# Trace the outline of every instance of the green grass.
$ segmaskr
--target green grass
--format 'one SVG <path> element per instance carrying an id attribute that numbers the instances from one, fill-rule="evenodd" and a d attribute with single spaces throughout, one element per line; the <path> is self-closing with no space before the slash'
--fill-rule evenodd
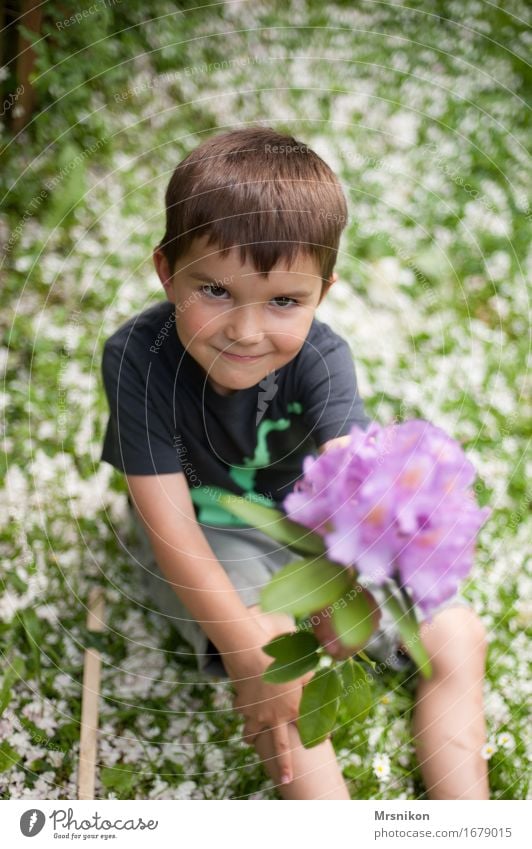
<path id="1" fill-rule="evenodd" d="M 527 702 L 530 655 L 530 564 L 526 558 L 530 503 L 525 454 L 530 437 L 526 371 L 530 209 L 526 199 L 528 115 L 521 99 L 531 75 L 523 60 L 531 32 L 517 20 L 530 14 L 525 3 L 512 2 L 501 9 L 479 3 L 423 3 L 415 10 L 381 4 L 332 3 L 325 12 L 309 0 L 293 4 L 244 4 L 198 23 L 196 41 L 174 46 L 167 22 L 151 24 L 161 70 L 183 65 L 183 49 L 189 73 L 147 87 L 138 59 L 138 92 L 120 105 L 108 90 L 103 115 L 111 141 L 108 159 L 87 159 L 82 170 L 87 193 L 67 187 L 76 207 L 65 210 L 59 187 L 43 215 L 28 222 L 15 249 L 8 254 L 2 323 L 7 383 L 3 402 L 10 421 L 6 437 L 4 511 L 11 520 L 1 539 L 0 645 L 5 669 L 0 697 L 0 797 L 75 799 L 83 651 L 90 639 L 85 628 L 87 594 L 93 584 L 105 584 L 108 631 L 98 642 L 104 657 L 98 785 L 99 798 L 278 798 L 251 748 L 244 746 L 226 683 L 205 684 L 192 665 L 175 656 L 186 647 L 140 600 L 135 563 L 120 541 L 128 540 L 125 488 L 121 475 L 98 463 L 107 410 L 99 373 L 103 340 L 125 319 L 163 296 L 149 257 L 162 232 L 164 190 L 172 169 L 208 132 L 261 120 L 291 133 L 316 149 L 338 172 L 349 200 L 350 217 L 336 268 L 341 278 L 317 313 L 352 343 L 360 386 L 369 414 L 382 423 L 419 416 L 438 424 L 463 443 L 479 472 L 479 499 L 495 511 L 480 536 L 477 562 L 465 592 L 489 629 L 490 645 L 485 694 L 490 739 L 509 731 L 516 745 L 498 750 L 489 763 L 492 798 L 527 798 Z M 360 728 L 340 723 L 333 740 L 354 798 L 419 799 L 424 790 L 414 756 L 409 726 L 416 680 L 391 673 L 375 681 L 375 710 Z M 379 783 L 370 764 L 378 753 L 390 756 L 390 778 Z M 20 172 L 31 163 L 32 147 L 19 146 Z M 46 162 L 53 172 L 53 149 Z"/>

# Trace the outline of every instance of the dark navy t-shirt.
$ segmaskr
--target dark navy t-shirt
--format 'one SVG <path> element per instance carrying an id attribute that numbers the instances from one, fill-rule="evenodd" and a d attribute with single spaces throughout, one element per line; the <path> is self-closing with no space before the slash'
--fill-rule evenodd
<path id="1" fill-rule="evenodd" d="M 130 475 L 153 475 L 184 472 L 199 522 L 217 524 L 240 524 L 217 505 L 216 494 L 220 489 L 279 506 L 302 474 L 302 459 L 330 439 L 347 434 L 354 423 L 365 429 L 370 425 L 358 392 L 353 356 L 346 341 L 325 324 L 314 317 L 306 340 L 296 357 L 254 386 L 221 396 L 210 384 L 203 369 L 184 348 L 176 332 L 174 304 L 164 300 L 128 320 L 104 344 L 102 371 L 110 412 L 101 459 Z"/>

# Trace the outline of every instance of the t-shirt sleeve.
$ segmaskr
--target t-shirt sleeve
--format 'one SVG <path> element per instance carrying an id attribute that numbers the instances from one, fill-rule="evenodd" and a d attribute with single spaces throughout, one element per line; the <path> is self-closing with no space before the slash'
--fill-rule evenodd
<path id="1" fill-rule="evenodd" d="M 299 394 L 303 408 L 303 417 L 307 431 L 318 447 L 327 441 L 348 434 L 354 424 L 366 430 L 371 421 L 365 412 L 364 405 L 359 393 L 353 356 L 347 342 L 335 333 L 326 337 L 321 345 L 304 345 L 306 355 L 300 363 L 299 376 Z"/>
<path id="2" fill-rule="evenodd" d="M 182 467 L 172 439 L 171 422 L 165 422 L 153 403 L 149 390 L 149 370 L 145 377 L 135 363 L 132 354 L 108 340 L 104 347 L 102 362 L 102 375 L 110 412 L 101 458 L 126 474 L 150 475 L 180 472 Z"/>

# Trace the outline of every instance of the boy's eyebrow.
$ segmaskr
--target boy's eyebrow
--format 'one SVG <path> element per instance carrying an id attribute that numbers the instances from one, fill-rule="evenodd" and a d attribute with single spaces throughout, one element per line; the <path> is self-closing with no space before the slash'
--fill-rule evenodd
<path id="1" fill-rule="evenodd" d="M 207 274 L 191 272 L 190 277 L 220 287 L 225 288 L 223 278 L 219 278 L 218 280 L 212 278 Z M 305 289 L 306 290 L 295 290 L 288 292 L 290 293 L 283 294 L 283 297 L 310 297 L 313 293 Z"/>

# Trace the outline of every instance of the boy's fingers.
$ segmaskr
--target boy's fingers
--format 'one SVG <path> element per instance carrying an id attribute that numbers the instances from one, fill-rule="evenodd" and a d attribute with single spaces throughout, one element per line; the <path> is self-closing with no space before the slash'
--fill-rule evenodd
<path id="1" fill-rule="evenodd" d="M 242 737 L 247 744 L 252 745 L 260 732 L 264 730 L 264 726 L 261 725 L 251 720 L 247 720 L 244 725 Z"/>
<path id="2" fill-rule="evenodd" d="M 288 726 L 285 722 L 271 728 L 273 741 L 279 773 L 281 783 L 287 783 L 293 780 L 292 763 L 292 756 L 288 730 Z"/>

